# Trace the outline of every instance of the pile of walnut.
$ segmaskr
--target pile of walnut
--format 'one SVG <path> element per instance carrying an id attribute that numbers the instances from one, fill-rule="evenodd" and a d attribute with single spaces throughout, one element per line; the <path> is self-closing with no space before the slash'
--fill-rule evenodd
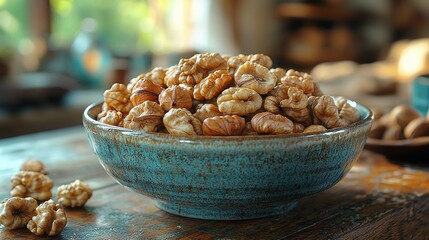
<path id="1" fill-rule="evenodd" d="M 4 199 L 0 204 L 0 224 L 9 229 L 15 229 L 27 227 L 31 232 L 37 235 L 45 235 L 53 236 L 62 232 L 67 223 L 67 218 L 63 206 L 68 207 L 82 207 L 92 195 L 92 190 L 84 183 L 78 180 L 70 184 L 58 187 L 56 197 L 60 204 L 56 204 L 51 198 L 52 194 L 51 190 L 53 186 L 53 182 L 46 174 L 43 163 L 37 160 L 29 159 L 22 164 L 21 171 L 11 177 L 11 193 L 12 197 Z"/>
<path id="2" fill-rule="evenodd" d="M 375 111 L 374 117 L 374 121 L 369 137 L 372 138 L 387 140 L 394 140 L 411 139 L 420 137 L 429 136 L 429 112 L 425 119 L 421 114 L 411 107 L 407 105 L 403 104 L 395 107 L 388 113 L 384 114 Z"/>
<path id="3" fill-rule="evenodd" d="M 222 56 L 217 53 L 197 54 L 188 59 L 181 59 L 179 63 L 166 69 L 156 68 L 149 72 L 132 79 L 128 85 L 116 83 L 104 93 L 104 102 L 101 113 L 96 117 L 99 121 L 108 124 L 141 131 L 152 132 L 166 132 L 176 135 L 216 135 L 223 136 L 236 135 L 283 134 L 320 131 L 348 125 L 358 120 L 360 116 L 359 112 L 343 98 L 334 99 L 329 96 L 324 96 L 309 74 L 280 68 L 272 68 L 272 60 L 267 56 L 262 54 L 229 56 Z"/>

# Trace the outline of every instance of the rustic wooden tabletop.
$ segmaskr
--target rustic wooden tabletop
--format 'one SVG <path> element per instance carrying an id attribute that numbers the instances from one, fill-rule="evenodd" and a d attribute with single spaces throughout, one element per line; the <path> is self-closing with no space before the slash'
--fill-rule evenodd
<path id="1" fill-rule="evenodd" d="M 364 150 L 351 170 L 342 181 L 329 190 L 301 200 L 296 208 L 290 212 L 280 216 L 244 221 L 213 221 L 187 218 L 173 215 L 157 209 L 151 199 L 127 190 L 112 180 L 102 168 L 89 145 L 83 128 L 77 127 L 0 140 L 0 199 L 10 197 L 10 178 L 17 172 L 24 161 L 29 158 L 38 159 L 45 164 L 49 176 L 55 183 L 53 190 L 54 196 L 58 186 L 80 179 L 89 185 L 94 191 L 93 196 L 82 209 L 66 209 L 68 223 L 63 232 L 54 238 L 59 239 L 429 239 L 429 172 L 427 167 L 409 163 L 410 159 L 391 161 L 383 156 Z M 9 230 L 0 225 L 0 239 L 54 239 L 50 237 L 38 237 L 25 228 L 17 230 Z"/>

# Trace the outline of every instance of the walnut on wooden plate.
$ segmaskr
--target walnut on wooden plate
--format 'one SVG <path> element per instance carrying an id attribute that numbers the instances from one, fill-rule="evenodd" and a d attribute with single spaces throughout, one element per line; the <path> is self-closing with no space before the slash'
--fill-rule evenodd
<path id="1" fill-rule="evenodd" d="M 33 198 L 29 197 L 25 198 L 17 197 L 13 197 L 11 198 L 7 198 L 3 200 L 0 204 L 0 224 L 4 226 L 9 229 L 16 229 L 25 227 L 31 218 L 36 215 L 36 209 L 38 205 L 37 201 Z"/>
<path id="2" fill-rule="evenodd" d="M 47 234 L 47 235 L 52 236 L 57 235 L 62 232 L 67 223 L 67 218 L 65 213 L 63 209 L 60 204 L 56 204 L 53 200 L 49 199 L 51 200 L 46 201 L 39 205 L 36 209 L 36 215 L 32 217 L 32 219 L 28 222 L 27 227 L 31 232 L 39 236 Z"/>
<path id="3" fill-rule="evenodd" d="M 53 186 L 53 181 L 47 176 L 43 174 L 38 172 L 24 171 L 19 171 L 16 175 L 12 176 L 11 181 L 11 195 L 15 197 L 31 197 L 37 200 L 44 201 L 50 199 L 52 195 L 51 190 Z"/>
<path id="4" fill-rule="evenodd" d="M 92 195 L 93 191 L 92 190 L 88 185 L 83 182 L 79 180 L 75 180 L 73 183 L 62 185 L 57 188 L 57 192 L 56 197 L 59 203 L 66 207 L 71 207 L 71 208 L 84 206 L 85 204 L 89 199 Z"/>

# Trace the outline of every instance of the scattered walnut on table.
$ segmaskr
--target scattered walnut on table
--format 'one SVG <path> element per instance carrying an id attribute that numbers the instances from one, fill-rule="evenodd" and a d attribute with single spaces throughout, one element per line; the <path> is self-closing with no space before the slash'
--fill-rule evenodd
<path id="1" fill-rule="evenodd" d="M 202 127 L 201 123 L 198 119 L 194 117 L 190 111 L 184 108 L 172 108 L 164 115 L 163 120 L 164 125 L 169 133 L 175 135 L 187 136 L 188 135 L 202 135 Z"/>
<path id="2" fill-rule="evenodd" d="M 247 88 L 231 87 L 222 92 L 217 99 L 217 104 L 220 111 L 225 114 L 230 115 L 238 115 L 243 116 L 255 112 L 261 108 L 262 104 L 262 98 L 255 90 Z"/>
<path id="3" fill-rule="evenodd" d="M 112 85 L 112 87 L 104 92 L 104 99 L 107 106 L 121 112 L 126 114 L 130 111 L 133 106 L 131 102 L 130 101 L 130 92 L 129 92 L 124 84 L 116 83 Z"/>
<path id="4" fill-rule="evenodd" d="M 199 83 L 194 87 L 193 96 L 195 100 L 209 100 L 215 97 L 224 90 L 231 85 L 233 81 L 232 77 L 228 73 L 226 70 L 218 70 L 211 73 Z"/>
<path id="5" fill-rule="evenodd" d="M 20 170 L 22 171 L 26 171 L 39 172 L 46 175 L 47 173 L 47 172 L 43 163 L 42 162 L 35 159 L 27 159 L 21 166 Z"/>
<path id="6" fill-rule="evenodd" d="M 251 123 L 254 130 L 259 134 L 286 134 L 294 132 L 294 123 L 286 117 L 278 114 L 275 114 L 268 112 L 257 113 L 251 120 Z"/>
<path id="7" fill-rule="evenodd" d="M 163 90 L 159 96 L 159 102 L 162 108 L 166 111 L 168 111 L 173 108 L 182 108 L 191 109 L 193 104 L 193 102 L 192 98 L 189 93 L 186 89 L 182 87 L 177 85 L 173 85 Z"/>
<path id="8" fill-rule="evenodd" d="M 52 195 L 51 190 L 53 186 L 53 181 L 47 176 L 41 173 L 28 171 L 19 171 L 16 175 L 12 176 L 11 181 L 11 195 L 15 197 L 31 197 L 37 200 L 44 201 L 50 199 Z"/>
<path id="9" fill-rule="evenodd" d="M 194 114 L 193 114 L 196 118 L 202 122 L 207 118 L 224 115 L 219 111 L 217 105 L 213 104 L 200 104 L 196 106 L 196 110 Z"/>
<path id="10" fill-rule="evenodd" d="M 79 180 L 75 180 L 74 182 L 66 185 L 63 185 L 57 188 L 57 192 L 56 197 L 59 203 L 64 206 L 73 208 L 76 207 L 81 207 L 85 205 L 85 204 L 92 195 L 93 191 L 92 190 L 88 185 L 83 182 Z"/>
<path id="11" fill-rule="evenodd" d="M 245 119 L 237 115 L 226 115 L 222 116 L 218 116 L 205 119 L 202 125 L 203 135 L 222 136 L 235 136 L 242 135 L 242 133 L 246 127 Z"/>
<path id="12" fill-rule="evenodd" d="M 156 132 L 159 128 L 162 123 L 162 120 L 165 112 L 159 104 L 155 102 L 151 101 L 146 101 L 141 104 L 134 107 L 124 119 L 123 123 L 125 128 L 140 130 L 147 132 Z"/>
<path id="13" fill-rule="evenodd" d="M 145 77 L 141 79 L 135 84 L 130 97 L 130 101 L 132 102 L 133 106 L 137 106 L 145 101 L 152 101 L 157 102 L 159 94 L 162 92 L 163 88 L 159 85 L 155 83 L 147 78 L 146 79 Z"/>
<path id="14" fill-rule="evenodd" d="M 47 235 L 52 236 L 57 235 L 62 232 L 65 227 L 67 223 L 67 218 L 65 213 L 63 209 L 60 204 L 56 204 L 53 200 L 49 199 L 51 200 L 46 201 L 39 205 L 36 209 L 36 215 L 32 217 L 32 219 L 28 222 L 27 227 L 31 232 L 39 236 L 47 234 Z"/>
<path id="15" fill-rule="evenodd" d="M 37 201 L 33 198 L 29 197 L 25 198 L 17 197 L 13 197 L 11 198 L 7 198 L 3 200 L 0 204 L 0 224 L 4 226 L 9 229 L 16 229 L 25 227 L 31 218 L 36 215 L 36 209 L 38 205 Z"/>
<path id="16" fill-rule="evenodd" d="M 258 93 L 263 95 L 269 92 L 275 87 L 277 80 L 276 76 L 267 68 L 259 64 L 250 62 L 246 62 L 240 66 L 235 73 L 234 78 L 235 82 L 238 87 L 249 88 L 254 90 Z"/>

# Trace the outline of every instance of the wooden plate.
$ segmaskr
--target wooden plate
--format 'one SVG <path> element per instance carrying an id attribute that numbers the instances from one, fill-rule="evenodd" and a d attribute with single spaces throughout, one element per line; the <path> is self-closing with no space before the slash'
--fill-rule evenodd
<path id="1" fill-rule="evenodd" d="M 413 158 L 423 159 L 429 162 L 429 136 L 427 137 L 421 137 L 413 139 L 397 140 L 385 140 L 370 138 L 366 141 L 365 149 L 382 154 L 391 158 L 409 160 Z"/>

